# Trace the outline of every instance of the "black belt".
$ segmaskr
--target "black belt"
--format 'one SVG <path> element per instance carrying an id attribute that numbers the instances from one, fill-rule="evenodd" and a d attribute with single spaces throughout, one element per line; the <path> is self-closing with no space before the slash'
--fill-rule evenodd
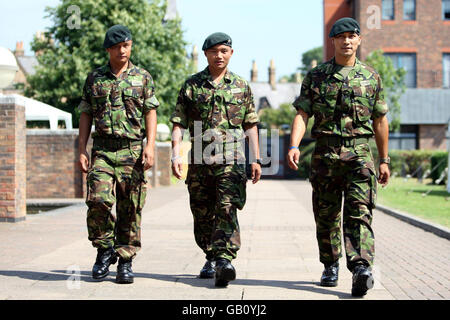
<path id="1" fill-rule="evenodd" d="M 95 137 L 93 140 L 94 147 L 95 146 L 103 148 L 110 150 L 117 150 L 137 145 L 142 145 L 144 141 L 140 140 L 133 140 L 126 138 L 113 138 Z"/>
<path id="2" fill-rule="evenodd" d="M 336 147 L 340 146 L 351 147 L 362 144 L 365 144 L 369 142 L 369 138 L 367 137 L 347 137 L 347 138 L 336 136 L 323 136 L 316 139 L 316 146 L 329 146 Z"/>

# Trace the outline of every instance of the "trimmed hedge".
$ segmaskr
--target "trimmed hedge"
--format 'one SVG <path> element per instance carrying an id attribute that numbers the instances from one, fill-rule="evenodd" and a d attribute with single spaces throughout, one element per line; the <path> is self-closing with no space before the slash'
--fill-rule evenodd
<path id="1" fill-rule="evenodd" d="M 431 177 L 434 183 L 439 179 L 442 173 L 448 165 L 448 159 L 449 155 L 448 152 L 444 151 L 435 151 L 431 157 L 431 168 L 435 170 L 431 173 Z M 441 184 L 445 184 L 446 179 L 444 179 L 439 183 Z"/>

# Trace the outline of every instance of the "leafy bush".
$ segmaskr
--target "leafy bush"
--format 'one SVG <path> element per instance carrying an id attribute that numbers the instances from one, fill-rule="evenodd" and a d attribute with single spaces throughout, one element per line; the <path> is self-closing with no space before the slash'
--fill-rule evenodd
<path id="1" fill-rule="evenodd" d="M 449 158 L 448 152 L 444 151 L 435 151 L 431 157 L 431 167 L 433 171 L 431 173 L 431 177 L 434 184 L 439 179 L 442 173 L 448 165 L 448 156 Z M 445 184 L 445 179 L 440 180 L 440 184 Z"/>
<path id="2" fill-rule="evenodd" d="M 392 173 L 396 172 L 398 175 L 403 176 L 410 175 L 414 177 L 421 177 L 426 171 L 430 169 L 431 165 L 431 157 L 434 151 L 428 150 L 390 150 L 389 155 L 391 159 L 391 163 L 390 168 Z"/>

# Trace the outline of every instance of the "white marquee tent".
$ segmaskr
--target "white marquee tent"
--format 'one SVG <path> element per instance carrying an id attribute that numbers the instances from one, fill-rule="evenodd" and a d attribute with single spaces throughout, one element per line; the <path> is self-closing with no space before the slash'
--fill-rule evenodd
<path id="1" fill-rule="evenodd" d="M 39 101 L 15 94 L 7 95 L 16 99 L 17 103 L 25 106 L 25 115 L 27 121 L 38 120 L 45 121 L 49 121 L 50 125 L 50 130 L 58 130 L 58 121 L 61 120 L 65 121 L 66 129 L 70 130 L 74 128 L 72 128 L 72 115 L 69 113 L 61 110 Z"/>

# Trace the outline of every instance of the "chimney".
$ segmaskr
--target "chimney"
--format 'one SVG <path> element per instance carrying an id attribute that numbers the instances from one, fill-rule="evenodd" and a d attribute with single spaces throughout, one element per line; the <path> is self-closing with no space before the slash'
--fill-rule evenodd
<path id="1" fill-rule="evenodd" d="M 268 70 L 269 72 L 269 84 L 271 85 L 272 89 L 272 90 L 276 90 L 276 72 L 274 63 L 273 59 L 271 59 L 270 64 L 270 66 Z"/>
<path id="2" fill-rule="evenodd" d="M 16 42 L 16 48 L 14 52 L 15 56 L 18 57 L 24 56 L 23 41 L 19 41 L 21 42 Z"/>
<path id="3" fill-rule="evenodd" d="M 251 72 L 250 78 L 251 80 L 251 82 L 257 82 L 258 74 L 258 72 L 255 60 L 253 60 Z"/>
<path id="4" fill-rule="evenodd" d="M 192 60 L 194 67 L 194 72 L 196 73 L 198 69 L 198 50 L 196 45 L 194 45 L 192 51 L 191 56 L 192 54 Z"/>

